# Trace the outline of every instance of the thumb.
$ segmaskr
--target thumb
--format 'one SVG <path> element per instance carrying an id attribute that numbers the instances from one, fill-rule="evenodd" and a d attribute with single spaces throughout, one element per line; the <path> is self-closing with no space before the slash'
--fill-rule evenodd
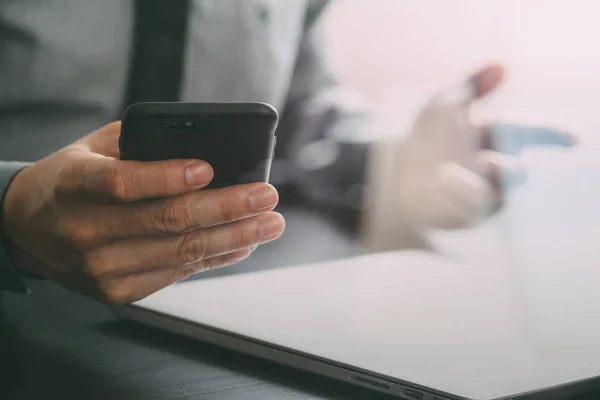
<path id="1" fill-rule="evenodd" d="M 505 73 L 504 67 L 499 64 L 490 64 L 477 72 L 468 78 L 442 91 L 436 98 L 436 102 L 467 105 L 475 100 L 486 96 L 495 90 L 501 84 L 504 79 Z"/>
<path id="2" fill-rule="evenodd" d="M 81 139 L 75 145 L 81 148 L 84 148 L 89 151 L 108 157 L 119 158 L 119 148 L 118 144 L 121 127 L 121 121 L 117 121 L 106 125 Z"/>
<path id="3" fill-rule="evenodd" d="M 471 77 L 471 84 L 474 88 L 474 99 L 479 99 L 491 93 L 501 84 L 504 79 L 505 73 L 504 67 L 498 64 L 492 64 L 482 69 Z"/>

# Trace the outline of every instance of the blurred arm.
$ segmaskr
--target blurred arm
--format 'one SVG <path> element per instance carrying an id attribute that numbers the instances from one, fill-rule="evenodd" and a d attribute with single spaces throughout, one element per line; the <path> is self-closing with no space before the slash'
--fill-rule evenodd
<path id="1" fill-rule="evenodd" d="M 403 214 L 401 207 L 386 208 L 379 205 L 382 201 L 389 207 L 393 202 L 396 175 L 391 170 L 375 185 L 367 176 L 367 166 L 371 156 L 393 158 L 378 161 L 378 165 L 389 164 L 392 169 L 402 143 L 375 143 L 366 138 L 373 126 L 373 107 L 355 92 L 341 84 L 333 70 L 325 38 L 322 15 L 329 1 L 313 1 L 306 17 L 306 29 L 297 59 L 295 72 L 279 128 L 281 141 L 288 139 L 286 143 L 279 143 L 277 156 L 288 160 L 292 165 L 285 168 L 304 196 L 314 205 L 333 215 L 350 228 L 356 229 L 367 206 L 370 219 L 362 226 L 372 248 L 393 249 L 409 247 L 428 247 L 422 236 Z M 366 194 L 373 198 L 366 203 Z M 388 236 L 384 241 L 382 235 Z"/>

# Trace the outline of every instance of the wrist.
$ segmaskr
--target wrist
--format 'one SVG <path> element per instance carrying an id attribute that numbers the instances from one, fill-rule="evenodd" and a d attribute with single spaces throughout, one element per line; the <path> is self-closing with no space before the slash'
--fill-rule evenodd
<path id="1" fill-rule="evenodd" d="M 16 170 L 8 180 L 5 185 L 0 198 L 0 244 L 7 248 L 11 247 L 11 243 L 9 240 L 10 236 L 10 217 L 12 216 L 10 204 L 14 202 L 12 199 L 15 185 L 15 182 L 19 176 L 28 166 L 24 166 Z"/>
<path id="2" fill-rule="evenodd" d="M 12 193 L 10 189 L 14 189 L 14 183 L 20 175 L 30 164 L 23 164 L 16 171 L 9 180 L 4 192 L 0 198 L 0 246 L 12 268 L 19 276 L 27 278 L 38 279 L 38 275 L 30 271 L 25 268 L 28 263 L 24 261 L 28 258 L 23 256 L 24 251 L 20 249 L 18 245 L 12 240 L 9 221 L 10 215 L 10 208 L 9 206 L 12 201 L 10 198 Z"/>
<path id="3" fill-rule="evenodd" d="M 7 290 L 25 294 L 29 293 L 29 289 L 23 281 L 23 276 L 17 269 L 13 260 L 9 257 L 9 253 L 12 247 L 8 241 L 7 227 L 5 218 L 7 214 L 5 205 L 5 201 L 9 188 L 17 175 L 28 165 L 24 163 L 6 162 L 0 162 L 0 290 Z"/>
<path id="4" fill-rule="evenodd" d="M 391 137 L 373 143 L 370 156 L 367 181 L 369 185 L 367 210 L 363 219 L 363 232 L 370 250 L 377 251 L 388 251 L 406 249 L 429 249 L 430 245 L 427 239 L 428 229 L 415 216 L 409 200 L 405 195 L 411 183 L 410 179 L 415 177 L 407 174 L 405 162 L 406 142 L 400 138 Z"/>

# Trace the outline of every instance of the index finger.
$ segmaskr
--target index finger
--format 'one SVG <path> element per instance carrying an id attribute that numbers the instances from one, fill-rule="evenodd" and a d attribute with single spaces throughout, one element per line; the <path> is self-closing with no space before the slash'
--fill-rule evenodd
<path id="1" fill-rule="evenodd" d="M 539 126 L 529 126 L 514 124 L 499 123 L 488 126 L 483 131 L 483 148 L 486 149 L 499 151 L 508 154 L 518 154 L 527 148 L 539 146 L 572 147 L 577 143 L 577 137 L 569 132 L 555 128 Z"/>
<path id="2" fill-rule="evenodd" d="M 207 163 L 200 160 L 171 160 L 147 162 L 143 161 L 125 161 L 96 155 L 92 157 L 87 156 L 78 161 L 63 181 L 62 189 L 72 195 L 79 196 L 91 202 L 129 202 L 147 199 L 168 197 L 197 190 L 209 184 L 213 177 L 213 168 Z"/>

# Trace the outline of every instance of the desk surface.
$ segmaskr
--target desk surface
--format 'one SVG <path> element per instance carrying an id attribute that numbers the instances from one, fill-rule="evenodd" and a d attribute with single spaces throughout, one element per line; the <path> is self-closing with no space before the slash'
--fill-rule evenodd
<path id="1" fill-rule="evenodd" d="M 12 295 L 2 295 L 2 314 L 10 330 L 10 345 L 14 351 L 18 388 L 13 399 L 35 399 L 39 398 L 139 400 L 160 399 L 343 399 L 385 398 L 350 386 L 247 356 L 116 319 L 108 308 L 58 287 L 50 282 L 31 282 L 32 293 L 28 298 Z M 358 253 L 356 244 L 333 224 L 312 213 L 294 209 L 283 210 L 289 225 L 285 234 L 278 242 L 260 247 L 251 258 L 235 266 L 198 275 L 195 279 L 208 279 L 215 276 L 347 256 Z"/>
<path id="2" fill-rule="evenodd" d="M 32 295 L 26 298 L 12 295 L 3 295 L 2 314 L 9 329 L 9 341 L 14 353 L 14 362 L 18 388 L 12 398 L 17 399 L 59 398 L 64 399 L 145 399 L 383 399 L 387 397 L 247 356 L 116 319 L 108 308 L 62 289 L 48 282 L 32 282 Z M 195 279 L 208 279 L 215 276 L 348 256 L 360 252 L 354 242 L 331 224 L 314 214 L 298 210 L 282 210 L 288 221 L 287 233 L 277 242 L 260 247 L 249 260 L 232 267 L 199 275 Z M 598 398 L 597 394 L 585 399 Z"/>

